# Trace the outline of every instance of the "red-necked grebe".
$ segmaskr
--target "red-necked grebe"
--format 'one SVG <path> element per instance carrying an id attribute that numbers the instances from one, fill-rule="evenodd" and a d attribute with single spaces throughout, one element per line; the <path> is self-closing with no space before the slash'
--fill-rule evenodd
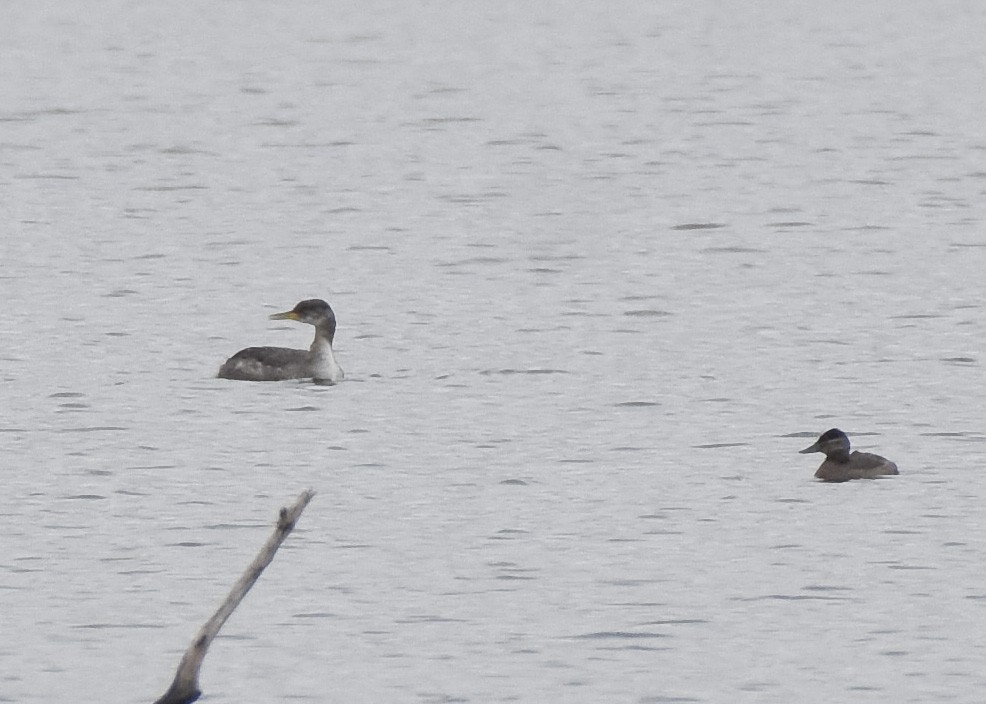
<path id="1" fill-rule="evenodd" d="M 336 328 L 335 314 L 327 302 L 319 299 L 310 299 L 298 303 L 292 310 L 268 316 L 273 320 L 293 320 L 315 326 L 315 339 L 308 351 L 277 347 L 252 347 L 241 350 L 227 360 L 219 370 L 218 377 L 227 379 L 257 381 L 272 381 L 303 378 L 311 378 L 317 381 L 338 382 L 345 376 L 335 359 L 332 345 Z"/>
<path id="2" fill-rule="evenodd" d="M 813 445 L 800 451 L 801 454 L 821 452 L 827 456 L 816 472 L 815 477 L 828 482 L 843 482 L 854 479 L 873 478 L 886 475 L 899 475 L 897 467 L 893 462 L 879 455 L 855 451 L 850 454 L 850 441 L 846 434 L 837 427 L 824 432 Z"/>

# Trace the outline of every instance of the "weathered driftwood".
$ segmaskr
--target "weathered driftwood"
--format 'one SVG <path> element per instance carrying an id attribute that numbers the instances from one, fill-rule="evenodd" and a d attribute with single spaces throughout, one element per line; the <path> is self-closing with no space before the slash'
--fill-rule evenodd
<path id="1" fill-rule="evenodd" d="M 291 507 L 281 508 L 276 528 L 259 553 L 231 590 L 226 599 L 215 613 L 199 631 L 182 658 L 174 678 L 168 690 L 154 704 L 188 704 L 198 699 L 201 694 L 198 685 L 199 672 L 208 648 L 224 624 L 274 558 L 276 552 L 293 529 L 298 519 L 314 495 L 313 490 L 304 491 Z"/>

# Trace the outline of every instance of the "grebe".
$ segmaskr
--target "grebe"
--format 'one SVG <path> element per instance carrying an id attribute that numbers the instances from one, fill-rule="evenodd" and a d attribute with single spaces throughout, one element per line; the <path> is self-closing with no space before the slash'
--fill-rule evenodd
<path id="1" fill-rule="evenodd" d="M 293 320 L 315 326 L 315 339 L 308 351 L 277 347 L 252 347 L 241 350 L 231 357 L 223 364 L 218 373 L 219 378 L 254 381 L 272 381 L 303 378 L 311 378 L 317 382 L 338 382 L 344 378 L 344 373 L 336 361 L 332 345 L 336 328 L 335 314 L 327 302 L 319 299 L 311 299 L 299 302 L 292 310 L 268 316 L 273 320 Z"/>
<path id="2" fill-rule="evenodd" d="M 850 454 L 850 441 L 846 434 L 837 428 L 833 428 L 822 434 L 814 444 L 800 451 L 802 454 L 821 452 L 827 457 L 816 472 L 815 477 L 828 482 L 844 482 L 849 480 L 899 474 L 897 467 L 893 462 L 879 455 L 855 451 Z"/>

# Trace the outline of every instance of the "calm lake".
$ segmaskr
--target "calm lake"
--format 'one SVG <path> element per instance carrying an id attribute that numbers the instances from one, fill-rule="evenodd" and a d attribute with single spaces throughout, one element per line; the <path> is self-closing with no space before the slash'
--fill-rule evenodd
<path id="1" fill-rule="evenodd" d="M 276 559 L 212 646 L 200 682 L 210 704 L 289 702 L 534 703 L 981 702 L 986 684 L 986 475 L 986 304 L 986 4 L 960 0 L 932 3 L 538 2 L 47 2 L 5 5 L 0 34 L 0 382 L 0 702 L 149 704 L 167 688 L 182 652 L 271 532 L 279 508 L 310 487 L 318 493 Z M 309 346 L 312 328 L 266 317 L 313 296 L 330 301 L 338 318 L 335 353 L 348 378 L 337 386 L 216 380 L 224 359 L 247 345 Z M 811 479 L 822 456 L 796 454 L 831 426 L 899 464 L 901 476 L 829 486 Z"/>

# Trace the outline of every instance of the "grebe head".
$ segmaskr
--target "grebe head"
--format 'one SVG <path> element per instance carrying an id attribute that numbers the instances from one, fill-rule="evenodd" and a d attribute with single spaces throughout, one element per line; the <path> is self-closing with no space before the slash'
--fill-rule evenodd
<path id="1" fill-rule="evenodd" d="M 334 313 L 328 303 L 320 299 L 309 299 L 298 303 L 292 310 L 270 315 L 269 318 L 273 320 L 292 320 L 317 326 L 321 325 L 330 320 L 334 322 L 335 318 Z"/>
<path id="2" fill-rule="evenodd" d="M 821 452 L 827 456 L 848 454 L 850 447 L 850 442 L 848 437 L 844 432 L 837 428 L 833 428 L 822 434 L 814 444 L 800 451 L 801 454 Z"/>

